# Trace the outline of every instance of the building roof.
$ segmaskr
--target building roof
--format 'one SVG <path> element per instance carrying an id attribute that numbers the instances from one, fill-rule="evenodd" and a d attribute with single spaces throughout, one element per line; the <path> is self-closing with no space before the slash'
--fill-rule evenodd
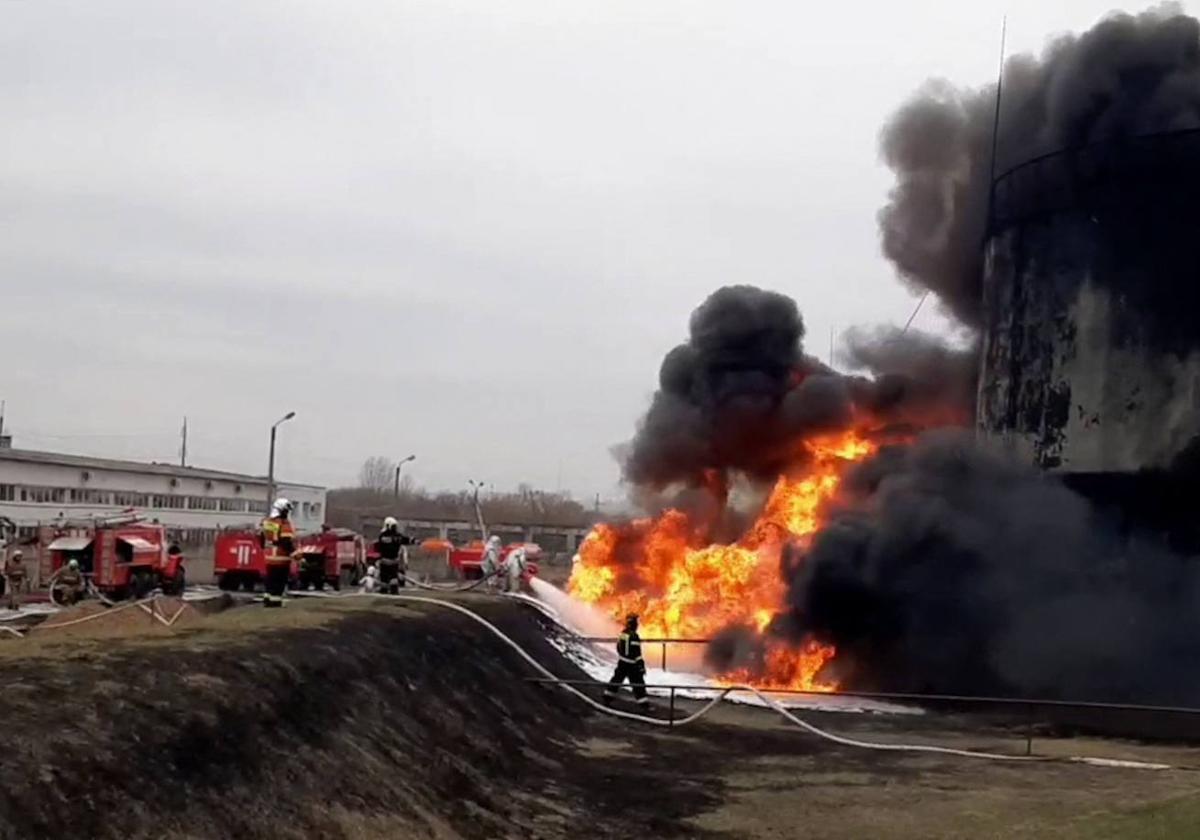
<path id="1" fill-rule="evenodd" d="M 261 476 L 161 463 L 151 463 L 18 449 L 0 449 L 0 461 L 14 461 L 26 463 L 48 464 L 100 470 L 117 470 L 174 477 L 234 481 L 245 483 L 266 484 L 268 478 Z M 324 490 L 321 486 L 298 483 L 277 478 L 276 485 L 316 490 Z"/>

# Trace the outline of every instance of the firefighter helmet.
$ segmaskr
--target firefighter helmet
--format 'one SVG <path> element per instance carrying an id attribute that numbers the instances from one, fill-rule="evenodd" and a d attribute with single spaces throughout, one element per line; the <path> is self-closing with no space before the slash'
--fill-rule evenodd
<path id="1" fill-rule="evenodd" d="M 69 560 L 68 565 L 72 570 L 79 569 L 79 563 L 77 559 L 73 558 Z"/>
<path id="2" fill-rule="evenodd" d="M 282 497 L 277 499 L 272 506 L 272 515 L 281 515 L 290 514 L 293 509 L 293 503 L 287 499 Z"/>
<path id="3" fill-rule="evenodd" d="M 396 518 L 388 515 L 383 521 L 383 528 L 386 530 L 393 530 L 398 528 L 398 522 Z"/>

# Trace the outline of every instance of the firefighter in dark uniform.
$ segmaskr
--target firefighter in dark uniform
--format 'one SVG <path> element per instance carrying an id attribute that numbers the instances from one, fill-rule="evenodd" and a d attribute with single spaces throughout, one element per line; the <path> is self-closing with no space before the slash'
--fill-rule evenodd
<path id="1" fill-rule="evenodd" d="M 283 596 L 290 578 L 292 558 L 296 551 L 296 536 L 294 527 L 289 518 L 293 505 L 289 500 L 281 498 L 273 504 L 270 518 L 263 519 L 260 537 L 265 556 L 266 571 L 264 607 L 281 607 L 283 603 Z"/>
<path id="2" fill-rule="evenodd" d="M 625 679 L 629 681 L 635 698 L 640 707 L 647 708 L 649 704 L 645 684 L 646 667 L 642 652 L 642 644 L 638 631 L 638 616 L 630 613 L 627 617 L 624 629 L 617 640 L 617 651 L 619 659 L 614 675 L 604 690 L 603 697 L 606 706 L 616 696 Z"/>
<path id="3" fill-rule="evenodd" d="M 10 554 L 3 567 L 3 576 L 6 583 L 7 602 L 9 610 L 19 610 L 26 572 L 24 562 L 23 553 L 19 550 L 15 550 Z"/>
<path id="4" fill-rule="evenodd" d="M 399 529 L 398 521 L 393 517 L 388 516 L 384 521 L 383 526 L 374 547 L 379 556 L 378 566 L 380 591 L 393 594 L 406 585 L 405 575 L 407 571 L 403 555 L 403 548 L 414 543 L 413 539 L 402 533 Z"/>

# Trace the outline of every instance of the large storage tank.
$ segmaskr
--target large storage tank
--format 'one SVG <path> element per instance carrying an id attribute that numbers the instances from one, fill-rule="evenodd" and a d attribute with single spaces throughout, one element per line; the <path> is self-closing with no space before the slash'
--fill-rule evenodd
<path id="1" fill-rule="evenodd" d="M 1041 468 L 1066 473 L 1073 483 L 1128 506 L 1174 504 L 1176 495 L 1187 490 L 1189 515 L 1200 503 L 1190 478 L 1200 450 L 1200 132 L 1189 131 L 1093 145 L 1035 159 L 1001 176 L 994 185 L 993 222 L 986 244 L 984 287 L 984 338 L 977 421 L 981 431 Z"/>

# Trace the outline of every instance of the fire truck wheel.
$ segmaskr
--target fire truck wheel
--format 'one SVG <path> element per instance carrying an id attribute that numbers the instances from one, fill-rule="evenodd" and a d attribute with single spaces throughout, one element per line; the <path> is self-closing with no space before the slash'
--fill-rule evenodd
<path id="1" fill-rule="evenodd" d="M 180 567 L 177 577 L 173 579 L 167 579 L 162 582 L 162 589 L 164 594 L 172 596 L 178 596 L 183 594 L 186 588 L 185 571 Z"/>
<path id="2" fill-rule="evenodd" d="M 237 589 L 239 585 L 239 581 L 235 575 L 226 572 L 219 577 L 218 582 L 218 587 L 223 591 L 233 591 Z"/>
<path id="3" fill-rule="evenodd" d="M 135 570 L 132 575 L 130 584 L 133 598 L 136 600 L 140 600 L 146 596 L 153 588 L 154 582 L 149 572 L 145 570 Z"/>
<path id="4" fill-rule="evenodd" d="M 256 583 L 254 579 L 250 577 L 246 577 L 241 582 L 243 590 L 247 592 L 253 592 L 255 589 Z"/>

